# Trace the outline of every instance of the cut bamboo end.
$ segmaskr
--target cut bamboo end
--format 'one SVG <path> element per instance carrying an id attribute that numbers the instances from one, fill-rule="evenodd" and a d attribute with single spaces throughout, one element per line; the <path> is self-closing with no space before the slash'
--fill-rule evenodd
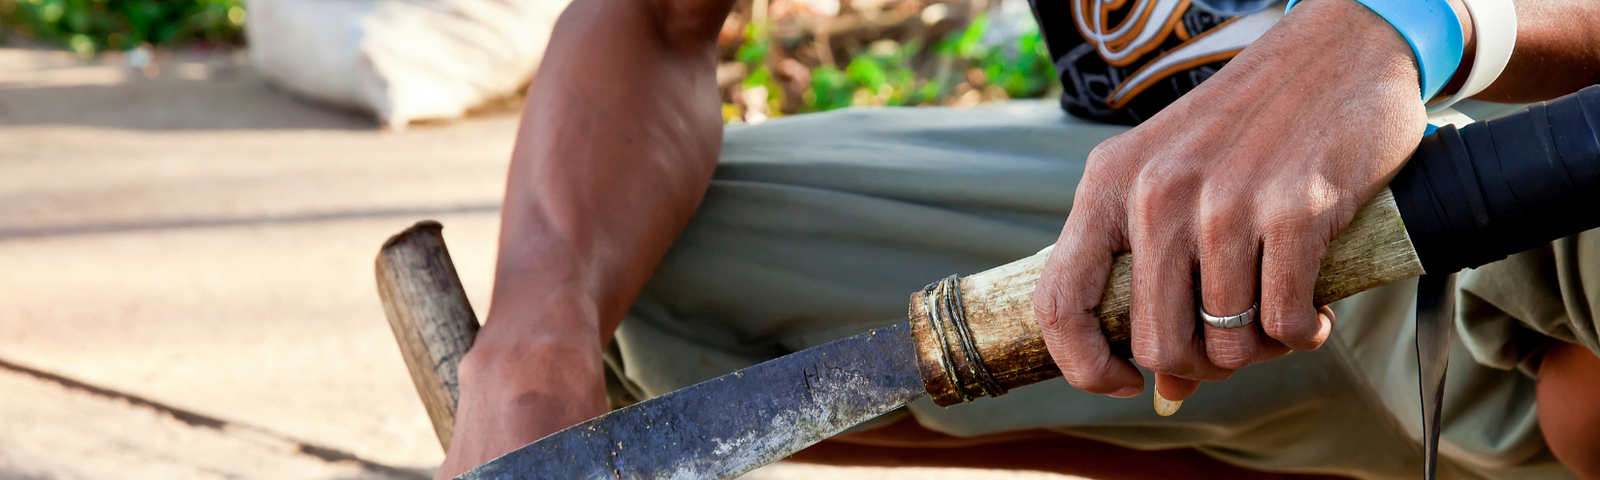
<path id="1" fill-rule="evenodd" d="M 387 240 L 378 254 L 375 263 L 378 291 L 388 320 L 418 393 L 431 420 L 440 443 L 447 451 L 453 430 L 455 411 L 459 393 L 457 371 L 461 359 L 472 345 L 478 329 L 478 324 L 444 243 L 440 224 L 431 220 L 419 222 Z"/>

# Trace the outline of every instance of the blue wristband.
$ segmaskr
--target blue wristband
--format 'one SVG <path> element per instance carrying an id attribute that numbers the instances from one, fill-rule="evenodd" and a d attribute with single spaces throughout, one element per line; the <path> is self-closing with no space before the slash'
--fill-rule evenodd
<path id="1" fill-rule="evenodd" d="M 1438 94 L 1460 66 L 1464 49 L 1464 34 L 1457 16 L 1447 0 L 1355 0 L 1385 19 L 1403 36 L 1413 49 L 1419 71 L 1422 99 L 1424 103 Z M 1293 7 L 1299 0 L 1290 0 L 1285 11 Z"/>

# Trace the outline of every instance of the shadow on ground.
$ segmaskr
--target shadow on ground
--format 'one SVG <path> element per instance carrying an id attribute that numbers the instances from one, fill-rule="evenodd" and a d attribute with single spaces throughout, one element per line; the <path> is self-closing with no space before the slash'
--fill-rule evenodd
<path id="1" fill-rule="evenodd" d="M 55 480 L 50 477 L 34 475 L 4 468 L 0 468 L 0 480 Z"/>

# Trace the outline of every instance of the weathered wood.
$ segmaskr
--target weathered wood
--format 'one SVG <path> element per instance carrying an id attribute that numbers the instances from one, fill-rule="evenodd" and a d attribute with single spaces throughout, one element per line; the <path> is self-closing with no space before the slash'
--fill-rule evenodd
<path id="1" fill-rule="evenodd" d="M 422 221 L 388 239 L 375 259 L 378 290 L 387 317 L 418 393 L 432 422 L 441 445 L 447 450 L 453 430 L 455 410 L 458 398 L 457 368 L 462 357 L 472 345 L 479 327 L 442 238 L 441 225 L 433 221 Z"/>
<path id="2" fill-rule="evenodd" d="M 959 295 L 976 354 L 962 347 L 950 318 L 941 318 L 942 335 L 932 327 L 926 310 L 928 301 L 920 291 L 911 296 L 909 313 L 918 347 L 919 362 L 926 388 L 936 403 L 945 407 L 985 395 L 978 380 L 978 359 L 1004 391 L 1062 376 L 1045 346 L 1033 313 L 1032 294 L 1051 249 L 959 280 Z M 1385 189 L 1358 212 L 1344 233 L 1333 242 L 1323 258 L 1314 291 L 1314 304 L 1324 305 L 1376 287 L 1424 273 L 1389 190 Z M 1127 253 L 1116 255 L 1105 293 L 1096 311 L 1114 354 L 1129 358 L 1129 310 L 1131 259 Z"/>

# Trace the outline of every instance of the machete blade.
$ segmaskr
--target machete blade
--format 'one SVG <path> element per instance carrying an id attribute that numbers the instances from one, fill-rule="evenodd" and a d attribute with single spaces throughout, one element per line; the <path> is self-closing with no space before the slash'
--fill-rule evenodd
<path id="1" fill-rule="evenodd" d="M 460 475 L 457 479 L 729 479 L 784 457 L 860 423 L 904 405 L 924 394 L 909 323 L 886 327 L 784 356 L 603 415 L 553 434 Z"/>
<path id="2" fill-rule="evenodd" d="M 1440 435 L 1442 406 L 1455 312 L 1455 277 L 1453 273 L 1444 275 L 1432 274 L 1419 277 L 1416 304 L 1416 345 L 1419 373 L 1419 396 L 1422 409 L 1424 452 L 1424 480 L 1435 480 L 1437 476 L 1438 444 Z"/>

